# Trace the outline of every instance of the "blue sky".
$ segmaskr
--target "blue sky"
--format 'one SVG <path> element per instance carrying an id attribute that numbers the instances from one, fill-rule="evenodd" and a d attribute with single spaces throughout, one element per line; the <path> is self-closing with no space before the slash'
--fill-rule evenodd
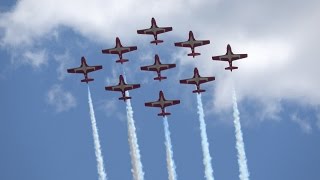
<path id="1" fill-rule="evenodd" d="M 178 179 L 204 179 L 199 124 L 196 106 L 196 96 L 191 92 L 195 87 L 178 84 L 179 79 L 184 79 L 192 76 L 193 67 L 198 67 L 201 75 L 217 77 L 215 81 L 201 86 L 208 91 L 202 95 L 215 179 L 238 179 L 238 166 L 233 123 L 232 108 L 231 80 L 235 81 L 246 152 L 251 179 L 267 180 L 299 179 L 319 179 L 320 147 L 320 106 L 318 59 L 316 48 L 320 38 L 315 29 L 320 28 L 316 21 L 320 16 L 318 10 L 320 6 L 319 2 L 313 1 L 303 4 L 297 1 L 269 1 L 262 3 L 251 1 L 240 2 L 224 1 L 170 1 L 156 2 L 140 0 L 135 3 L 124 1 L 121 6 L 116 1 L 109 4 L 99 0 L 91 1 L 67 1 L 49 1 L 35 2 L 31 0 L 23 0 L 18 2 L 4 1 L 0 2 L 0 80 L 1 84 L 0 105 L 2 113 L 0 131 L 0 179 L 12 180 L 21 179 L 43 180 L 98 179 L 90 120 L 86 85 L 80 82 L 82 75 L 67 74 L 65 69 L 79 65 L 81 56 L 85 56 L 89 65 L 103 65 L 103 70 L 92 73 L 89 76 L 95 79 L 90 85 L 108 179 L 132 179 L 127 130 L 125 104 L 117 99 L 121 94 L 104 91 L 104 86 L 115 85 L 122 70 L 121 65 L 115 64 L 116 56 L 102 54 L 101 49 L 114 47 L 115 37 L 119 36 L 123 45 L 137 45 L 139 50 L 123 55 L 130 60 L 124 66 L 128 83 L 141 83 L 141 88 L 130 92 L 141 155 L 145 179 L 160 180 L 167 179 L 167 173 L 162 118 L 156 116 L 158 109 L 144 107 L 144 102 L 156 100 L 159 90 L 163 90 L 168 99 L 180 99 L 182 104 L 166 109 L 173 114 L 168 117 Z M 224 54 L 228 43 L 232 45 L 234 53 L 248 53 L 248 59 L 234 63 L 240 68 L 231 74 L 223 70 L 227 64 L 212 61 L 210 56 Z M 174 47 L 172 43 L 186 40 L 189 30 L 193 30 L 196 39 L 211 39 L 211 44 L 197 49 L 202 55 L 193 59 L 185 55 L 190 50 Z M 156 53 L 164 63 L 178 63 L 176 68 L 163 72 L 169 78 L 161 83 L 152 80 L 156 74 L 140 71 L 140 66 L 151 64 Z M 165 42 L 157 46 L 149 44 L 151 37 L 136 34 L 136 30 L 149 27 L 151 17 L 155 17 L 159 26 L 172 26 L 174 31 L 158 36 Z"/>

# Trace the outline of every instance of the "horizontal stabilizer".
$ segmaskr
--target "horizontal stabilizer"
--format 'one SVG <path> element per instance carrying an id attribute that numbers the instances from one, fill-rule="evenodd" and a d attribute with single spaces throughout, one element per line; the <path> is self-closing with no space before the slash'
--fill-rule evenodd
<path id="1" fill-rule="evenodd" d="M 120 63 L 123 64 L 125 62 L 130 61 L 127 59 L 120 59 L 116 61 L 116 63 Z"/>
<path id="2" fill-rule="evenodd" d="M 196 93 L 200 94 L 201 92 L 205 92 L 205 90 L 200 89 L 198 90 L 191 91 L 194 93 Z"/>
<path id="3" fill-rule="evenodd" d="M 163 113 L 159 113 L 158 116 L 163 116 L 164 117 L 172 114 L 167 112 L 161 112 Z"/>
<path id="4" fill-rule="evenodd" d="M 231 67 L 226 67 L 225 70 L 229 70 L 232 71 L 234 69 L 238 69 L 238 67 L 233 66 Z"/>
<path id="5" fill-rule="evenodd" d="M 163 42 L 163 40 L 155 40 L 153 41 L 152 41 L 149 43 L 156 44 L 156 45 Z"/>
<path id="6" fill-rule="evenodd" d="M 95 79 L 85 78 L 87 79 L 82 79 L 81 82 L 86 82 L 87 83 L 94 80 Z"/>
<path id="7" fill-rule="evenodd" d="M 125 97 L 127 96 L 123 97 L 120 97 L 119 100 L 127 101 L 125 100 L 130 99 L 132 98 L 130 97 Z"/>
<path id="8" fill-rule="evenodd" d="M 159 77 L 155 77 L 154 80 L 159 80 L 160 81 L 164 79 L 167 79 L 167 77 L 161 77 L 163 76 Z"/>
<path id="9" fill-rule="evenodd" d="M 200 55 L 200 53 L 189 53 L 188 56 L 193 56 L 194 57 Z"/>

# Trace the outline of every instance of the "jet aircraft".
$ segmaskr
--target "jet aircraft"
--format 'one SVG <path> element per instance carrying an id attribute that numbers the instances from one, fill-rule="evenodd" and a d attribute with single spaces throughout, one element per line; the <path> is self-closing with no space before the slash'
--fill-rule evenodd
<path id="1" fill-rule="evenodd" d="M 210 40 L 197 40 L 195 39 L 192 31 L 189 31 L 189 37 L 187 41 L 182 42 L 178 42 L 174 43 L 175 46 L 182 47 L 187 47 L 191 48 L 191 50 L 192 52 L 187 55 L 189 56 L 193 56 L 193 58 L 196 56 L 200 55 L 200 53 L 195 52 L 195 47 L 201 46 L 205 45 L 210 44 Z"/>
<path id="2" fill-rule="evenodd" d="M 167 32 L 172 31 L 172 27 L 158 27 L 156 23 L 156 21 L 153 17 L 151 20 L 151 27 L 147 29 L 145 29 L 137 30 L 138 35 L 139 34 L 143 34 L 152 35 L 154 36 L 154 40 L 150 42 L 150 43 L 158 45 L 158 44 L 163 42 L 163 40 L 159 40 L 157 39 L 157 35 L 163 33 Z"/>
<path id="3" fill-rule="evenodd" d="M 130 97 L 125 96 L 125 91 L 131 90 L 133 89 L 140 88 L 140 84 L 126 84 L 122 75 L 120 75 L 119 78 L 119 84 L 114 86 L 109 86 L 105 87 L 105 90 L 110 91 L 120 91 L 122 93 L 122 97 L 119 98 L 119 100 L 127 101 L 125 100 L 130 99 L 132 98 Z"/>
<path id="4" fill-rule="evenodd" d="M 201 77 L 199 74 L 199 72 L 197 68 L 194 68 L 194 73 L 193 78 L 181 80 L 180 81 L 181 84 L 192 84 L 196 85 L 197 90 L 191 91 L 194 93 L 198 93 L 198 94 L 202 92 L 206 92 L 204 91 L 206 90 L 200 89 L 200 84 L 201 84 L 215 80 L 215 77 Z"/>
<path id="5" fill-rule="evenodd" d="M 128 59 L 124 59 L 122 58 L 122 54 L 132 51 L 137 50 L 137 46 L 130 46 L 126 47 L 122 46 L 120 39 L 117 36 L 116 38 L 116 46 L 114 48 L 106 49 L 102 50 L 102 53 L 105 54 L 118 54 L 119 58 L 119 60 L 116 60 L 116 63 L 120 63 L 123 64 L 123 63 L 128 61 Z"/>
<path id="6" fill-rule="evenodd" d="M 229 63 L 229 67 L 226 67 L 225 70 L 228 70 L 232 71 L 234 69 L 238 69 L 238 67 L 234 66 L 232 66 L 232 62 L 239 59 L 246 58 L 247 58 L 248 55 L 246 54 L 235 54 L 233 53 L 230 45 L 228 43 L 227 47 L 227 51 L 225 55 L 215 56 L 212 57 L 212 60 L 221 61 L 227 61 Z"/>
<path id="7" fill-rule="evenodd" d="M 153 71 L 157 72 L 157 74 L 158 76 L 154 78 L 154 80 L 158 80 L 160 81 L 164 79 L 167 79 L 167 77 L 161 76 L 161 71 L 169 69 L 176 67 L 176 64 L 163 64 L 161 63 L 158 55 L 156 53 L 155 57 L 155 61 L 153 65 L 150 65 L 141 67 L 141 70 L 149 71 Z"/>
<path id="8" fill-rule="evenodd" d="M 88 77 L 88 73 L 102 69 L 102 66 L 101 65 L 93 66 L 89 66 L 86 62 L 86 61 L 85 57 L 81 57 L 81 63 L 80 67 L 68 69 L 67 70 L 68 73 L 83 73 L 85 77 L 85 78 L 81 80 L 81 82 L 85 82 L 87 83 L 94 80 L 94 79 Z"/>
<path id="9" fill-rule="evenodd" d="M 162 116 L 164 117 L 171 114 L 172 113 L 166 112 L 165 113 L 165 109 L 166 107 L 178 104 L 180 104 L 180 100 L 166 100 L 164 96 L 163 91 L 160 91 L 159 94 L 159 99 L 157 101 L 151 102 L 147 102 L 146 101 L 145 106 L 152 107 L 157 107 L 161 108 L 161 113 L 158 114 L 158 116 Z"/>

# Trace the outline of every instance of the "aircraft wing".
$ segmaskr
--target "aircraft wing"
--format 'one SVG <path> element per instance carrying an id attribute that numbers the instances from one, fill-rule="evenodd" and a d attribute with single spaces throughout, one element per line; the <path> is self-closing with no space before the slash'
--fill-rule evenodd
<path id="1" fill-rule="evenodd" d="M 67 69 L 68 74 L 69 73 L 84 73 L 83 68 L 79 67 L 77 68 L 75 68 Z M 87 68 L 87 72 L 90 72 L 102 69 L 102 66 L 88 66 Z"/>
<path id="2" fill-rule="evenodd" d="M 184 47 L 191 47 L 191 45 L 189 41 L 183 41 L 185 42 L 180 42 L 174 43 L 175 46 Z"/>
<path id="3" fill-rule="evenodd" d="M 110 49 L 106 49 L 102 50 L 102 53 L 107 54 L 118 54 L 118 50 L 117 52 L 116 48 L 112 48 Z"/>
<path id="4" fill-rule="evenodd" d="M 196 47 L 196 46 L 200 46 L 210 44 L 210 40 L 200 40 L 196 41 L 197 42 L 193 45 Z"/>
<path id="5" fill-rule="evenodd" d="M 172 31 L 172 27 L 162 27 L 158 28 L 159 29 L 155 32 L 158 34 L 164 33 L 167 32 Z"/>
<path id="6" fill-rule="evenodd" d="M 160 71 L 176 67 L 176 64 L 161 64 L 159 69 L 160 69 Z M 141 70 L 152 71 L 157 71 L 157 66 L 155 65 L 151 65 L 149 66 L 145 66 L 141 67 Z"/>
<path id="7" fill-rule="evenodd" d="M 219 56 L 213 56 L 212 58 L 213 60 L 222 61 L 228 61 L 229 59 L 228 55 L 223 55 Z M 247 56 L 247 54 L 233 54 L 231 58 L 232 61 L 240 59 L 248 57 Z"/>
<path id="8" fill-rule="evenodd" d="M 164 106 L 165 107 L 174 105 L 179 104 L 180 104 L 180 100 L 166 100 Z"/>
<path id="9" fill-rule="evenodd" d="M 223 55 L 219 56 L 214 56 L 213 55 L 212 60 L 223 61 L 228 61 L 229 59 L 227 55 Z"/>
<path id="10" fill-rule="evenodd" d="M 84 73 L 84 72 L 80 66 L 79 68 L 75 68 L 67 69 L 67 72 L 70 73 Z"/>
<path id="11" fill-rule="evenodd" d="M 137 50 L 137 46 L 131 46 L 129 47 L 125 47 L 127 52 L 128 52 L 132 51 Z"/>
<path id="12" fill-rule="evenodd" d="M 122 47 L 120 50 L 116 48 L 106 49 L 102 50 L 102 53 L 107 54 L 117 54 L 121 53 L 119 52 L 124 53 L 132 51 L 137 50 L 137 47 L 136 46 L 133 46 L 129 47 Z"/>
<path id="13" fill-rule="evenodd" d="M 244 58 L 248 57 L 247 56 L 247 54 L 234 54 L 232 57 L 232 61 L 237 60 Z"/>
<path id="14" fill-rule="evenodd" d="M 109 86 L 105 87 L 105 90 L 114 91 L 122 91 L 122 88 L 121 90 L 120 85 L 115 85 L 117 86 Z"/>
<path id="15" fill-rule="evenodd" d="M 88 67 L 87 68 L 87 72 L 91 72 L 96 71 L 102 69 L 102 66 L 90 66 Z"/>
<path id="16" fill-rule="evenodd" d="M 197 84 L 197 80 L 196 79 L 198 78 L 192 78 L 188 79 L 180 80 L 180 83 L 185 84 Z M 211 81 L 215 80 L 215 77 L 200 77 L 198 81 L 199 84 L 205 83 Z"/>
<path id="17" fill-rule="evenodd" d="M 161 64 L 160 66 L 160 70 L 164 70 L 169 69 L 176 67 L 176 64 Z"/>
<path id="18" fill-rule="evenodd" d="M 193 43 L 193 47 L 194 47 L 205 45 L 210 44 L 210 41 L 208 40 L 198 40 Z M 191 41 L 183 41 L 185 42 L 180 42 L 174 43 L 175 46 L 184 47 L 192 47 L 192 45 Z"/>
<path id="19" fill-rule="evenodd" d="M 153 102 L 149 102 L 145 103 L 145 106 L 154 107 L 161 107 L 160 101 L 155 101 Z"/>
<path id="20" fill-rule="evenodd" d="M 159 34 L 164 33 L 170 31 L 172 31 L 172 27 L 163 27 L 159 28 L 155 28 L 157 29 L 155 31 L 151 28 L 139 30 L 137 30 L 138 35 L 139 34 L 154 34 L 154 31 L 155 33 L 155 34 Z"/>
<path id="21" fill-rule="evenodd" d="M 140 84 L 127 84 L 125 88 L 124 89 L 125 91 L 134 89 L 139 88 L 140 88 Z"/>
<path id="22" fill-rule="evenodd" d="M 163 106 L 165 107 L 175 105 L 180 103 L 180 100 L 167 100 L 163 102 L 165 103 L 164 104 Z M 153 102 L 149 102 L 145 103 L 145 106 L 154 107 L 161 107 L 161 101 L 155 101 Z"/>

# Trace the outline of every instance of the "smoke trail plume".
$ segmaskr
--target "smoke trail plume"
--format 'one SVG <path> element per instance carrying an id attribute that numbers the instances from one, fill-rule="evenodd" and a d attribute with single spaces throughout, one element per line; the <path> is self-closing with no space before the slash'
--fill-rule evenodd
<path id="1" fill-rule="evenodd" d="M 130 149 L 131 160 L 132 168 L 132 172 L 134 180 L 143 180 L 144 178 L 144 174 L 142 165 L 140 157 L 140 153 L 139 146 L 137 141 L 136 130 L 133 117 L 133 112 L 130 99 L 128 99 L 127 101 L 126 99 L 127 118 L 128 134 L 128 138 Z M 124 95 L 129 96 L 129 92 L 127 90 Z"/>
<path id="2" fill-rule="evenodd" d="M 106 180 L 107 178 L 106 173 L 104 168 L 103 157 L 101 152 L 100 139 L 99 141 L 98 129 L 96 123 L 95 115 L 94 111 L 93 106 L 90 89 L 88 85 L 88 100 L 90 112 L 90 116 L 92 125 L 93 135 L 94 142 L 95 152 L 97 163 L 98 172 L 99 176 L 99 180 Z"/>
<path id="3" fill-rule="evenodd" d="M 239 176 L 240 180 L 249 180 L 249 173 L 247 165 L 247 161 L 246 157 L 244 144 L 242 131 L 241 130 L 240 118 L 239 116 L 240 114 L 238 109 L 236 95 L 235 88 L 233 88 L 233 110 L 234 122 L 236 138 L 236 148 L 238 152 L 238 156 L 239 172 L 240 172 Z"/>
<path id="4" fill-rule="evenodd" d="M 201 136 L 201 140 L 203 155 L 203 162 L 205 169 L 205 176 L 207 180 L 214 180 L 213 171 L 211 163 L 211 158 L 209 150 L 209 145 L 206 130 L 206 123 L 205 123 L 203 107 L 202 103 L 201 94 L 197 94 L 197 101 L 198 107 L 197 105 L 198 110 L 200 125 Z"/>
<path id="5" fill-rule="evenodd" d="M 166 115 L 163 119 L 165 135 L 165 141 L 166 151 L 167 161 L 168 179 L 171 180 L 175 180 L 177 179 L 177 175 L 175 169 L 176 167 L 173 158 L 173 154 L 171 141 L 169 127 L 168 121 Z"/>

